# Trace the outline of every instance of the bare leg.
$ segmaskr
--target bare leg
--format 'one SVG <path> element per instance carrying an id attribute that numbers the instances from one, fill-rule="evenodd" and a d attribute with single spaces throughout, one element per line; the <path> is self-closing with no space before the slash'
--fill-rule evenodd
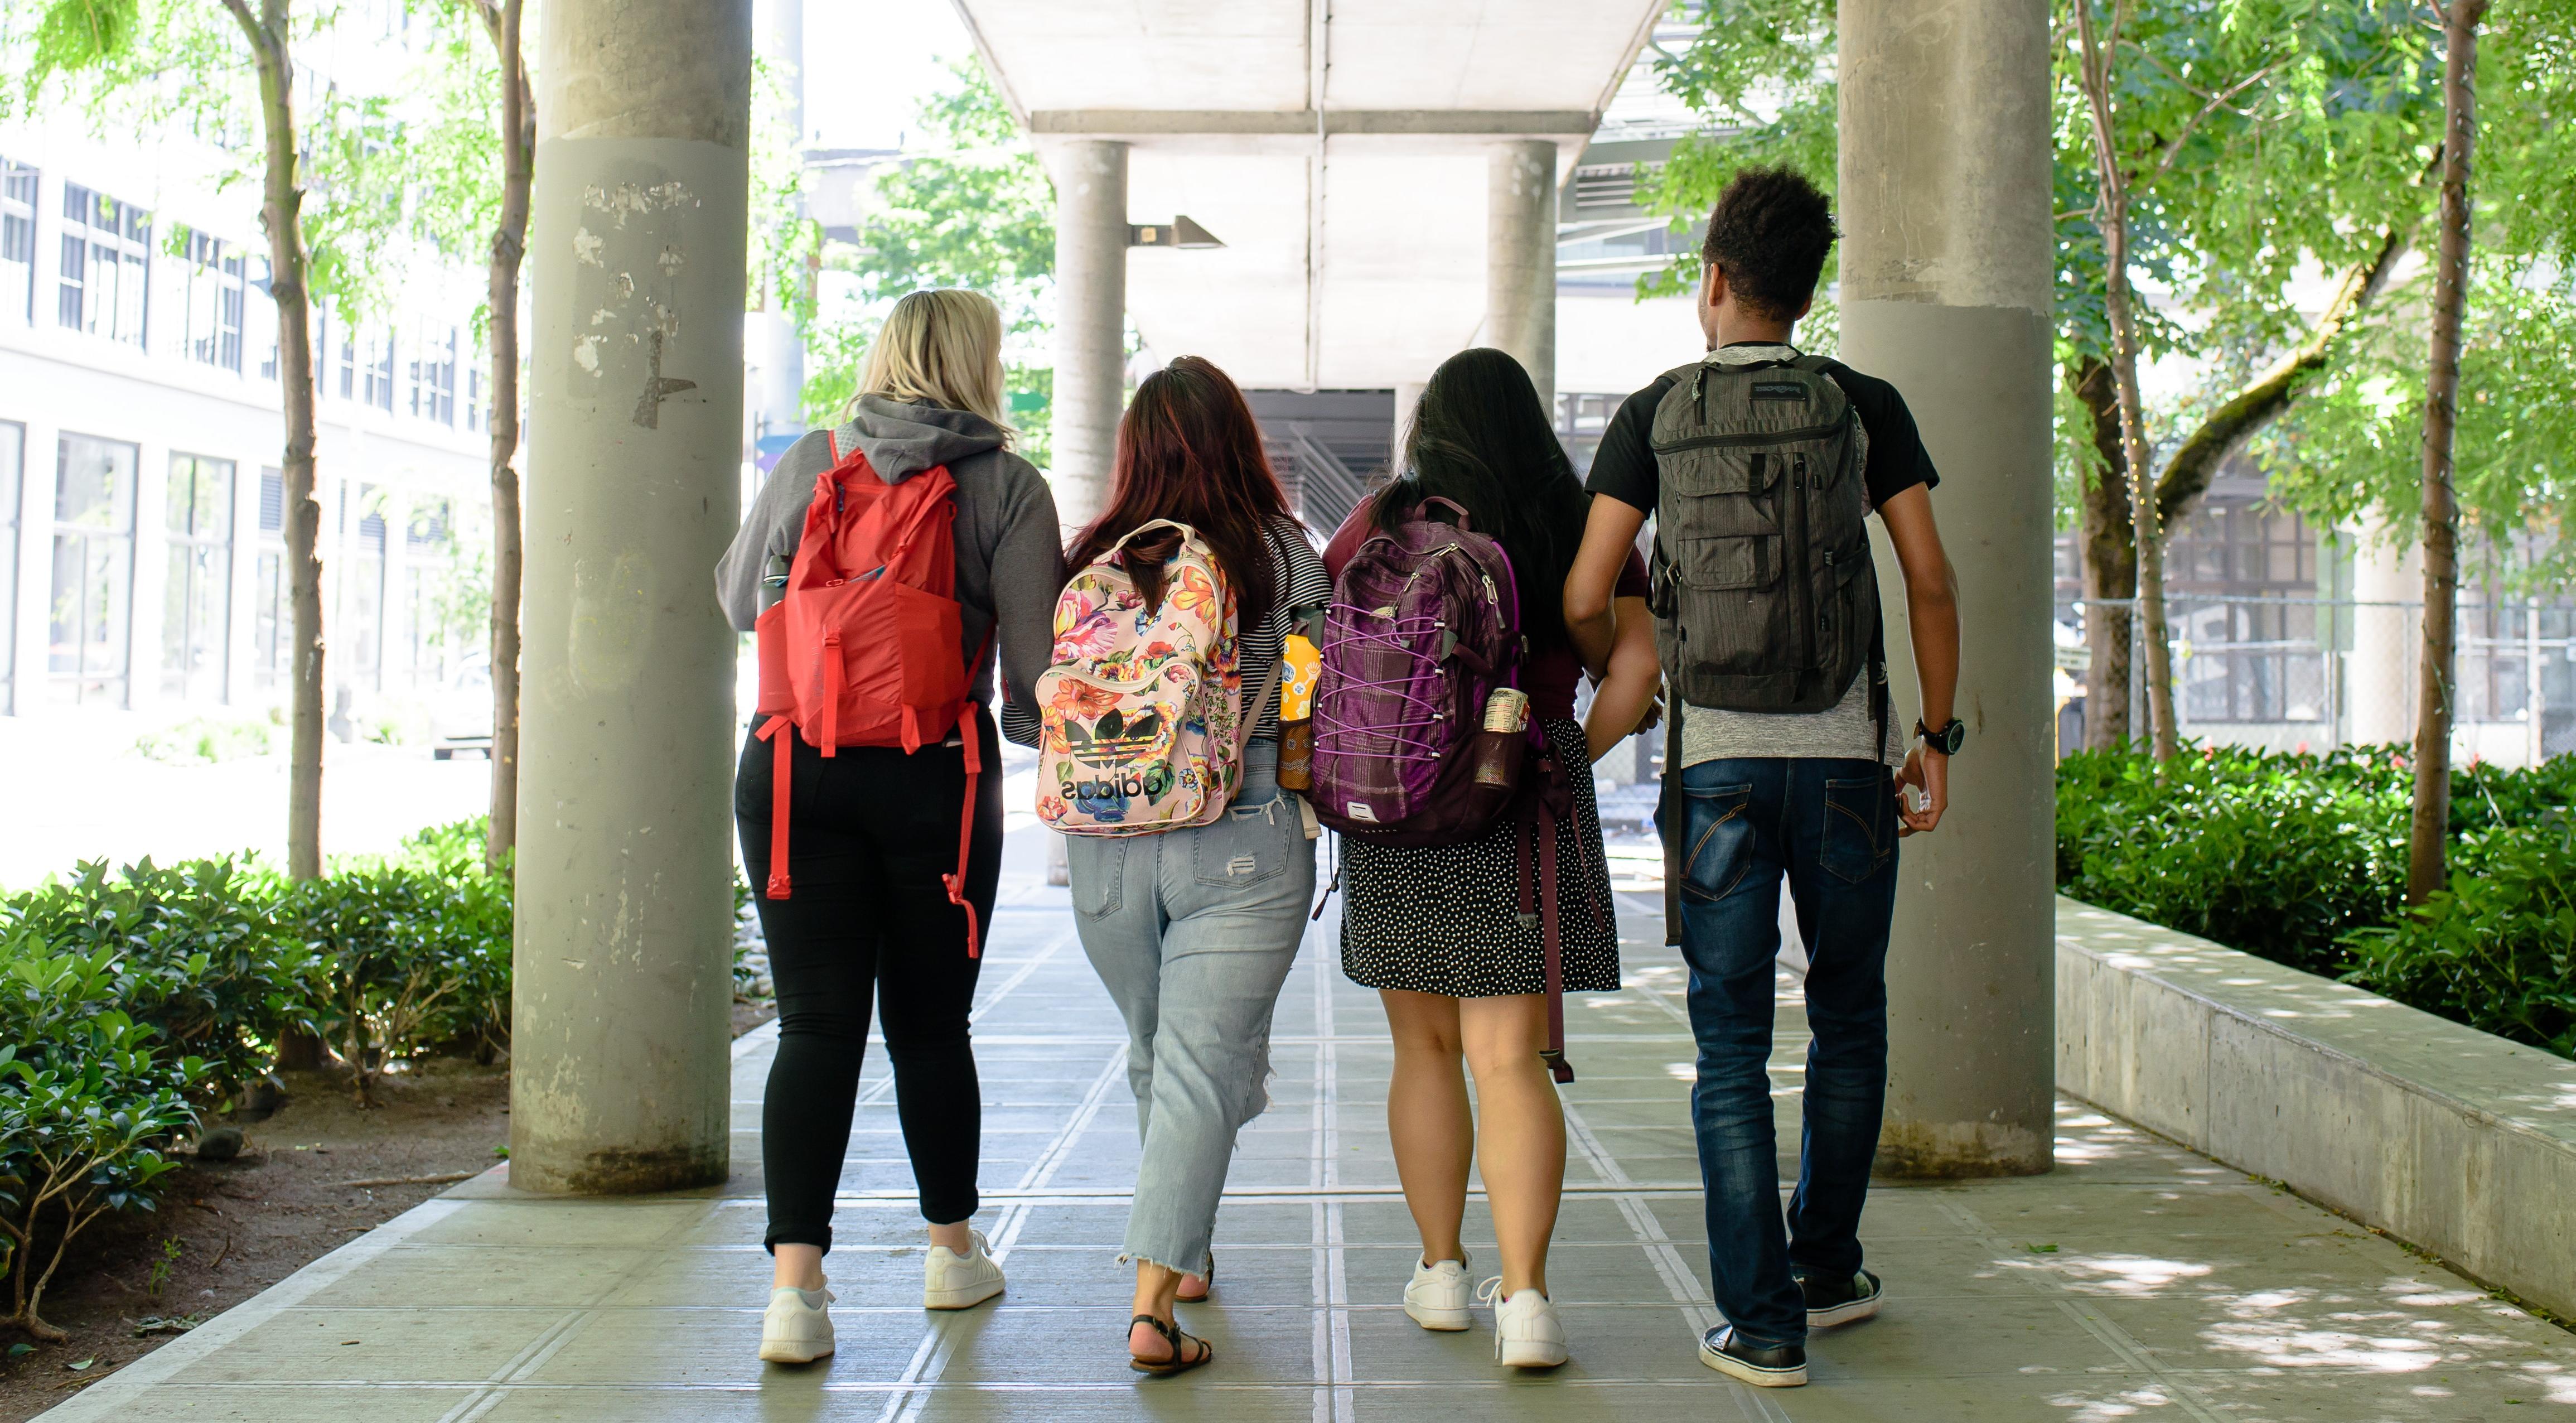
<path id="1" fill-rule="evenodd" d="M 1480 1165 L 1497 1231 L 1504 1296 L 1529 1287 L 1546 1292 L 1545 1259 L 1560 1203 L 1566 1154 L 1563 1114 L 1553 1084 L 1539 1056 L 1546 1034 L 1546 999 L 1540 994 L 1457 1000 L 1460 1036 L 1477 1088 Z"/>
<path id="2" fill-rule="evenodd" d="M 1460 1235 L 1470 1168 L 1475 1148 L 1475 1129 L 1461 1067 L 1460 1000 L 1443 995 L 1384 989 L 1381 993 L 1395 1050 L 1387 1108 L 1389 1130 L 1401 1182 L 1423 1243 L 1422 1263 L 1465 1259 Z"/>
<path id="3" fill-rule="evenodd" d="M 1150 1315 L 1167 1323 L 1175 1323 L 1175 1303 L 1183 1277 L 1181 1272 L 1140 1259 L 1137 1268 L 1137 1284 L 1131 1315 Z M 1150 1363 L 1160 1363 L 1174 1359 L 1172 1345 L 1148 1325 L 1138 1323 L 1131 1326 L 1130 1351 L 1132 1357 Z M 1194 1356 L 1205 1345 L 1185 1343 L 1184 1347 Z"/>
<path id="4" fill-rule="evenodd" d="M 931 1243 L 936 1246 L 944 1246 L 961 1257 L 969 1254 L 972 1247 L 971 1221 L 960 1221 L 949 1224 L 929 1224 L 927 1230 Z"/>
<path id="5" fill-rule="evenodd" d="M 783 1243 L 774 1246 L 773 1288 L 790 1287 L 807 1290 L 818 1290 L 824 1287 L 825 1279 L 821 1266 L 824 1251 L 816 1245 Z"/>

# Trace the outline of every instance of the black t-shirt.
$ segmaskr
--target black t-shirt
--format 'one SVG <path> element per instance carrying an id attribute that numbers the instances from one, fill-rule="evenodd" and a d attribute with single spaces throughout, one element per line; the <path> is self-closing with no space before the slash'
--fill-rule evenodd
<path id="1" fill-rule="evenodd" d="M 1892 385 L 1832 360 L 1825 371 L 1844 392 L 1867 434 L 1864 480 L 1872 509 L 1912 486 L 1934 487 L 1940 481 L 1904 400 Z M 1610 496 L 1652 515 L 1658 505 L 1659 471 L 1650 443 L 1656 407 L 1678 381 L 1668 373 L 1629 397 L 1614 416 L 1598 448 L 1587 482 L 1589 491 Z"/>

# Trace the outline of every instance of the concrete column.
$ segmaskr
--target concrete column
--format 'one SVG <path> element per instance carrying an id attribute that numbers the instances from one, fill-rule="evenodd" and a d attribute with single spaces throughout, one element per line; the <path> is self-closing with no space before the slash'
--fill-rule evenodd
<path id="1" fill-rule="evenodd" d="M 1949 813 L 1935 834 L 1906 840 L 1887 975 L 1891 1022 L 1890 1090 L 1878 1166 L 1886 1174 L 1929 1177 L 2033 1173 L 2051 1169 L 2054 1077 L 2050 465 L 2052 267 L 2049 16 L 2045 0 L 1847 0 L 1839 12 L 1842 355 L 1857 369 L 1891 380 L 1907 399 L 1944 482 L 1932 498 L 1957 577 L 1964 645 L 1957 709 L 1970 734 L 1951 771 Z M 1909 728 L 1918 711 L 1902 581 L 1879 534 L 1879 565 L 1896 708 Z"/>
<path id="2" fill-rule="evenodd" d="M 1554 419 L 1556 262 L 1556 147 L 1552 142 L 1532 140 L 1500 144 L 1489 153 L 1487 344 L 1516 356 L 1530 373 L 1552 424 Z"/>
<path id="3" fill-rule="evenodd" d="M 1123 142 L 1078 140 L 1066 143 L 1057 154 L 1057 350 L 1052 399 L 1052 483 L 1061 518 L 1072 528 L 1085 525 L 1105 508 L 1114 466 L 1116 428 L 1123 408 L 1126 255 L 1129 233 L 1127 206 L 1128 147 Z"/>
<path id="4" fill-rule="evenodd" d="M 2374 521 L 2351 532 L 2353 560 L 2352 594 L 2354 599 L 2352 647 L 2346 659 L 2344 689 L 2350 738 L 2357 743 L 2411 743 L 2414 734 L 2421 628 L 2422 570 L 2420 544 L 2398 542 L 2384 524 Z"/>
<path id="5" fill-rule="evenodd" d="M 531 406 L 510 1179 L 516 1188 L 553 1193 L 624 1193 L 721 1182 L 728 1173 L 732 700 L 737 640 L 713 600 L 712 570 L 738 525 L 751 8 L 749 0 L 555 0 L 541 10 L 539 132 L 532 238 Z"/>

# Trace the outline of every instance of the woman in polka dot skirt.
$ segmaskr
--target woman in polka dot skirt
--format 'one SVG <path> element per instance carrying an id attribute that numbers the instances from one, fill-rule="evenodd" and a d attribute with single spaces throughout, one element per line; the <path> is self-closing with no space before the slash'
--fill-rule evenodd
<path id="1" fill-rule="evenodd" d="M 1387 1116 L 1400 1176 L 1424 1245 L 1404 1305 L 1424 1329 L 1465 1330 L 1471 1322 L 1468 1256 L 1459 1241 L 1471 1158 L 1481 1165 L 1498 1238 L 1501 1273 L 1481 1293 L 1495 1302 L 1496 1359 L 1507 1366 L 1552 1368 L 1569 1358 L 1562 1328 L 1547 1297 L 1546 1256 L 1559 1204 L 1565 1159 L 1564 1120 L 1540 1051 L 1548 1037 L 1541 927 L 1520 917 L 1519 823 L 1510 821 L 1471 843 L 1407 849 L 1344 841 L 1343 968 L 1352 981 L 1381 991 L 1395 1050 Z M 1429 379 L 1409 424 L 1399 476 L 1355 512 L 1327 547 L 1324 563 L 1335 576 L 1374 530 L 1402 523 L 1426 498 L 1443 497 L 1467 510 L 1473 528 L 1497 537 L 1511 559 L 1527 648 L 1519 683 L 1561 763 L 1573 769 L 1574 816 L 1557 822 L 1563 990 L 1616 991 L 1621 981 L 1606 862 L 1587 766 L 1637 728 L 1652 706 L 1658 677 L 1643 561 L 1632 556 L 1618 587 L 1616 648 L 1584 722 L 1574 719 L 1574 691 L 1582 667 L 1561 622 L 1562 587 L 1586 518 L 1587 498 L 1522 366 L 1501 350 L 1474 349 L 1450 358 Z M 1477 1082 L 1477 1111 L 1471 1115 L 1461 1057 Z"/>

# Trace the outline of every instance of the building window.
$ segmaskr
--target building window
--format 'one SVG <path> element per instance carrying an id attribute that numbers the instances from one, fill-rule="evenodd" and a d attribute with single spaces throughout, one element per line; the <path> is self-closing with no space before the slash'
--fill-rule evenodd
<path id="1" fill-rule="evenodd" d="M 25 432 L 23 425 L 0 421 L 0 714 L 17 711 L 14 676 L 16 613 L 18 529 Z"/>
<path id="2" fill-rule="evenodd" d="M 357 348 L 355 332 L 344 325 L 338 336 L 338 396 L 343 399 L 355 399 L 357 374 L 356 355 Z"/>
<path id="3" fill-rule="evenodd" d="M 282 469 L 267 467 L 261 473 L 258 535 L 253 594 L 253 685 L 263 692 L 272 691 L 283 683 L 287 674 L 293 624 L 291 597 L 283 538 L 284 495 Z"/>
<path id="4" fill-rule="evenodd" d="M 141 347 L 145 344 L 151 228 L 150 215 L 141 208 L 109 198 L 75 184 L 66 184 L 58 295 L 58 324 Z"/>
<path id="5" fill-rule="evenodd" d="M 449 503 L 442 498 L 414 504 L 406 526 L 404 641 L 402 653 L 409 677 L 415 686 L 437 686 L 443 681 L 452 644 L 444 595 L 453 571 L 454 534 Z"/>
<path id="6" fill-rule="evenodd" d="M 478 365 L 468 369 L 466 373 L 466 419 L 468 432 L 477 432 L 487 429 L 489 422 L 484 409 L 482 368 Z"/>
<path id="7" fill-rule="evenodd" d="M 188 257 L 186 353 L 191 360 L 239 373 L 242 369 L 244 316 L 246 303 L 246 258 L 239 247 L 192 230 L 187 236 Z"/>
<path id="8" fill-rule="evenodd" d="M 135 495 L 139 453 L 136 445 L 68 434 L 60 437 L 51 594 L 49 665 L 56 701 L 123 707 L 127 703 Z"/>
<path id="9" fill-rule="evenodd" d="M 168 580 L 165 588 L 163 630 L 163 693 L 191 701 L 221 702 L 226 696 L 234 464 L 228 461 L 174 453 L 171 459 L 167 493 Z"/>
<path id="10" fill-rule="evenodd" d="M 2493 590 L 2501 584 L 2492 571 L 2478 583 L 2485 591 L 2481 602 L 2465 604 L 2458 609 L 2457 660 L 2458 720 L 2464 723 L 2527 722 L 2532 714 L 2534 680 L 2547 681 L 2546 658 L 2541 659 L 2541 675 L 2535 680 L 2533 654 L 2540 651 L 2545 620 L 2540 604 L 2522 599 L 2500 600 Z"/>
<path id="11" fill-rule="evenodd" d="M 2172 535 L 2168 565 L 2168 585 L 2190 591 L 2243 595 L 2290 593 L 2313 597 L 2317 586 L 2318 534 L 2298 514 L 2247 501 L 2206 501 Z"/>
<path id="12" fill-rule="evenodd" d="M 34 168 L 0 157 L 0 310 L 32 325 L 38 172 Z"/>
<path id="13" fill-rule="evenodd" d="M 272 268 L 268 257 L 260 256 L 253 261 L 248 286 L 258 291 L 274 313 Z M 266 323 L 270 337 L 259 365 L 259 377 L 265 380 L 276 381 L 279 377 L 281 356 L 274 319 Z"/>
<path id="14" fill-rule="evenodd" d="M 348 530 L 353 503 L 358 512 L 354 538 L 344 542 L 346 563 L 341 577 L 337 626 L 342 645 L 350 651 L 345 684 L 372 690 L 381 688 L 384 619 L 383 614 L 387 544 L 381 491 L 372 486 L 359 485 L 353 502 L 342 485 L 341 528 Z"/>
<path id="15" fill-rule="evenodd" d="M 2206 723 L 2311 723 L 2325 721 L 2329 711 L 2327 660 L 2318 640 L 2317 577 L 2318 535 L 2299 515 L 2252 500 L 2206 500 L 2173 533 L 2168 553 L 2169 606 L 2185 652 L 2177 673 L 2183 720 Z"/>
<path id="16" fill-rule="evenodd" d="M 364 373 L 363 401 L 389 413 L 395 409 L 395 335 L 388 333 L 379 341 L 370 342 L 367 348 L 368 363 Z"/>
<path id="17" fill-rule="evenodd" d="M 418 337 L 417 356 L 410 362 L 411 414 L 453 427 L 457 369 L 455 328 L 448 327 L 443 336 L 435 334 L 435 329 Z"/>

